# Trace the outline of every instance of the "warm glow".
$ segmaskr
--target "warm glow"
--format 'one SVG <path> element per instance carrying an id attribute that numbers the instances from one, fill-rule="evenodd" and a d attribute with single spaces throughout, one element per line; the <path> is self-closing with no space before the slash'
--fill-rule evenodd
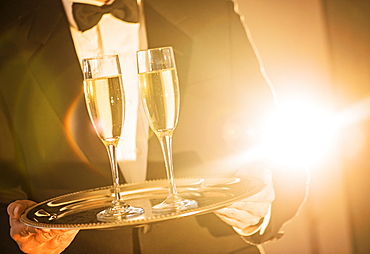
<path id="1" fill-rule="evenodd" d="M 73 136 L 75 132 L 75 126 L 78 122 L 76 118 L 76 108 L 78 103 L 81 99 L 83 95 L 82 91 L 74 100 L 69 109 L 67 112 L 65 119 L 65 123 L 67 127 L 66 137 L 67 137 L 68 142 L 80 159 L 86 163 L 90 163 L 81 149 Z"/>
<path id="2" fill-rule="evenodd" d="M 326 154 L 333 143 L 334 137 L 337 133 L 338 127 L 337 121 L 335 116 L 322 106 L 301 100 L 283 104 L 275 111 L 267 121 L 263 134 L 262 143 L 260 148 L 260 152 L 269 159 L 276 163 L 290 166 L 298 165 L 309 166 L 316 162 Z"/>

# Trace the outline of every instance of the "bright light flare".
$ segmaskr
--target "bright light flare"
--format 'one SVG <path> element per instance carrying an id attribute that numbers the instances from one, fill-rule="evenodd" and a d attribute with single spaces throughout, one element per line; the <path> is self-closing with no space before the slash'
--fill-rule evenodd
<path id="1" fill-rule="evenodd" d="M 338 125 L 335 116 L 322 107 L 317 107 L 309 103 L 302 101 L 297 102 L 293 102 L 280 106 L 268 120 L 262 136 L 262 143 L 260 150 L 264 156 L 270 159 L 274 162 L 282 165 L 297 166 L 295 165 L 309 166 L 318 161 L 328 150 L 331 146 L 338 129 Z"/>

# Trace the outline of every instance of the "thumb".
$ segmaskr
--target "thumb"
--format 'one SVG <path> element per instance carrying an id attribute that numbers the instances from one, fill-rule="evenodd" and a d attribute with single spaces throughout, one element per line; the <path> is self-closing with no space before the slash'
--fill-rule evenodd
<path id="1" fill-rule="evenodd" d="M 13 202 L 7 207 L 7 212 L 9 216 L 13 219 L 20 219 L 21 216 L 27 209 L 37 203 L 34 202 L 29 200 L 18 200 Z"/>

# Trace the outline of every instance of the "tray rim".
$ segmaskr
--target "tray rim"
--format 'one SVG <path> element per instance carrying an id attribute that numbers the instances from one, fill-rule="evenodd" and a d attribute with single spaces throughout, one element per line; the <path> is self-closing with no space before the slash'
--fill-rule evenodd
<path id="1" fill-rule="evenodd" d="M 27 217 L 31 210 L 43 204 L 64 198 L 75 195 L 77 195 L 95 191 L 111 189 L 112 185 L 88 189 L 65 194 L 48 199 L 38 203 L 28 208 L 21 216 L 20 220 L 23 224 L 37 228 L 43 228 L 63 230 L 76 229 L 82 230 L 89 229 L 97 229 L 118 227 L 127 226 L 136 226 L 140 227 L 147 224 L 155 223 L 178 218 L 181 218 L 209 213 L 227 206 L 233 203 L 254 195 L 262 190 L 266 186 L 261 179 L 254 177 L 248 177 L 244 176 L 240 177 L 234 176 L 194 176 L 190 177 L 181 177 L 175 178 L 175 182 L 183 180 L 210 179 L 241 179 L 254 181 L 254 189 L 248 190 L 243 194 L 241 194 L 236 197 L 231 198 L 226 201 L 217 202 L 210 205 L 205 206 L 200 210 L 199 208 L 195 208 L 184 211 L 170 213 L 147 218 L 135 219 L 136 218 L 114 222 L 81 223 L 65 224 L 61 224 L 45 223 L 33 221 Z M 120 188 L 137 185 L 148 184 L 158 182 L 167 182 L 167 179 L 154 179 L 141 182 L 120 184 Z"/>

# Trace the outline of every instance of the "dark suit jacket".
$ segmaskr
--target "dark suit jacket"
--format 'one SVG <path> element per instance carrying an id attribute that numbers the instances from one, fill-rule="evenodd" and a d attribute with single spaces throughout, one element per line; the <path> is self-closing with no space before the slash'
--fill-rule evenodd
<path id="1" fill-rule="evenodd" d="M 105 148 L 93 130 L 84 104 L 82 86 L 82 75 L 63 8 L 59 0 L 27 0 L 8 1 L 1 9 L 0 52 L 0 130 L 2 134 L 0 149 L 0 168 L 1 238 L 11 241 L 0 241 L 1 249 L 6 249 L 8 253 L 18 253 L 11 250 L 15 245 L 8 237 L 8 227 L 5 209 L 7 204 L 13 200 L 25 198 L 40 201 L 63 194 L 112 184 Z M 244 131 L 237 137 L 230 134 L 237 129 L 248 130 L 258 130 L 258 119 L 272 107 L 272 100 L 267 86 L 259 73 L 258 66 L 238 17 L 233 11 L 233 2 L 220 0 L 195 1 L 147 0 L 143 4 L 150 47 L 170 45 L 174 46 L 180 81 L 181 99 L 180 121 L 174 137 L 175 176 L 233 174 L 243 163 L 229 158 L 238 152 L 248 150 L 256 141 Z M 305 177 L 302 171 L 296 171 L 295 186 L 287 186 L 284 176 L 275 171 L 276 200 L 273 205 L 273 216 L 269 228 L 263 236 L 257 235 L 243 239 L 228 226 L 213 215 L 200 216 L 170 221 L 153 225 L 148 233 L 128 227 L 111 230 L 82 230 L 65 253 L 126 253 L 131 253 L 139 241 L 143 253 L 240 253 L 257 251 L 243 240 L 259 243 L 276 237 L 281 224 L 294 215 L 303 198 L 305 187 Z M 156 139 L 152 136 L 150 143 L 148 170 L 148 179 L 165 177 L 161 152 Z"/>

